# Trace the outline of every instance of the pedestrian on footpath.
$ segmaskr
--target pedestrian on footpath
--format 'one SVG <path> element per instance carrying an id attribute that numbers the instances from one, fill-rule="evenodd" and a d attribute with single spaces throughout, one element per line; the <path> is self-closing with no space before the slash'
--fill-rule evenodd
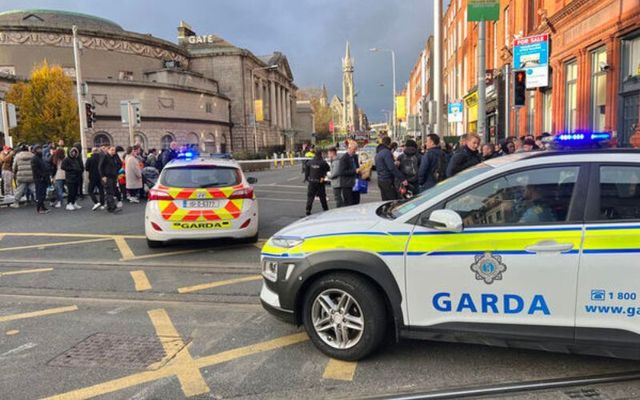
<path id="1" fill-rule="evenodd" d="M 384 137 L 382 141 L 383 146 L 377 154 L 376 153 L 375 162 L 376 170 L 378 178 L 378 185 L 381 192 L 382 201 L 395 200 L 399 199 L 399 193 L 398 188 L 395 187 L 394 180 L 398 178 L 402 185 L 407 185 L 408 183 L 403 175 L 395 164 L 391 149 L 391 139 L 388 137 Z"/>
<path id="2" fill-rule="evenodd" d="M 53 206 L 55 208 L 60 208 L 64 199 L 64 195 L 66 175 L 65 171 L 62 168 L 62 164 L 65 157 L 65 151 L 61 148 L 57 148 L 54 153 L 51 159 L 51 167 L 54 174 L 53 178 L 56 198 L 56 200 Z"/>
<path id="3" fill-rule="evenodd" d="M 12 168 L 17 187 L 15 193 L 15 201 L 9 207 L 15 208 L 19 208 L 20 201 L 23 195 L 28 195 L 28 192 L 35 192 L 35 187 L 31 165 L 31 160 L 34 154 L 30 152 L 27 145 L 24 144 L 19 147 L 19 152 L 15 155 Z"/>
<path id="4" fill-rule="evenodd" d="M 420 190 L 424 191 L 434 186 L 439 182 L 446 178 L 446 174 L 447 164 L 446 155 L 440 146 L 440 137 L 436 134 L 428 134 L 426 140 L 426 144 L 427 150 L 422 158 L 419 173 L 419 180 Z"/>
<path id="5" fill-rule="evenodd" d="M 111 213 L 121 211 L 121 208 L 117 207 L 116 201 L 118 189 L 118 177 L 122 162 L 119 157 L 114 146 L 109 147 L 106 155 L 102 159 L 100 166 L 100 172 L 102 181 L 105 188 L 105 193 L 106 210 Z"/>
<path id="6" fill-rule="evenodd" d="M 1 153 L 0 151 L 0 169 L 2 174 L 3 188 L 3 192 L 4 196 L 10 196 L 14 194 L 13 185 L 13 172 L 12 168 L 13 164 L 14 154 L 13 150 L 7 145 L 4 145 Z"/>
<path id="7" fill-rule="evenodd" d="M 481 157 L 478 151 L 480 143 L 480 137 L 475 134 L 469 134 L 467 138 L 466 143 L 463 147 L 454 154 L 447 168 L 447 178 L 451 177 L 462 171 L 475 165 L 481 163 Z"/>
<path id="8" fill-rule="evenodd" d="M 305 179 L 308 183 L 308 187 L 306 209 L 306 216 L 310 215 L 315 197 L 319 197 L 323 210 L 327 212 L 328 208 L 325 186 L 326 176 L 330 169 L 329 164 L 323 159 L 321 151 L 316 151 L 314 157 L 306 162 L 305 167 Z"/>
<path id="9" fill-rule="evenodd" d="M 102 183 L 100 171 L 100 163 L 105 155 L 99 148 L 95 147 L 92 150 L 91 156 L 87 160 L 85 169 L 88 173 L 89 177 L 88 193 L 93 203 L 92 212 L 100 208 L 104 209 L 105 199 L 104 187 Z M 96 198 L 96 191 L 98 192 L 99 198 Z"/>
<path id="10" fill-rule="evenodd" d="M 39 144 L 33 147 L 34 155 L 31 159 L 31 166 L 35 188 L 36 200 L 37 204 L 36 209 L 37 213 L 42 214 L 48 214 L 49 210 L 45 206 L 45 200 L 47 188 L 50 182 L 50 172 L 43 158 L 43 148 Z"/>
<path id="11" fill-rule="evenodd" d="M 76 147 L 71 147 L 66 158 L 63 161 L 61 167 L 65 172 L 65 178 L 67 186 L 67 202 L 66 211 L 74 211 L 82 208 L 77 202 L 79 191 L 78 187 L 82 182 L 83 169 L 78 150 Z"/>
<path id="12" fill-rule="evenodd" d="M 328 149 L 327 157 L 329 158 L 330 171 L 327 176 L 330 180 L 335 202 L 336 202 L 336 209 L 344 206 L 341 190 L 339 186 L 339 175 L 338 173 L 340 160 L 337 155 L 337 147 L 332 147 Z"/>
<path id="13" fill-rule="evenodd" d="M 135 203 L 139 203 L 143 186 L 142 174 L 142 170 L 140 167 L 140 161 L 138 158 L 138 153 L 140 149 L 139 145 L 135 145 L 130 152 L 128 148 L 128 154 L 125 160 L 125 164 L 126 186 L 129 202 Z"/>
<path id="14" fill-rule="evenodd" d="M 172 160 L 178 157 L 178 144 L 174 141 L 175 142 L 171 142 L 169 148 L 165 149 L 162 153 L 160 158 L 161 164 L 159 169 L 161 170 Z"/>
<path id="15" fill-rule="evenodd" d="M 350 206 L 355 204 L 353 193 L 353 189 L 357 179 L 358 168 L 354 156 L 357 149 L 357 142 L 350 140 L 348 145 L 347 152 L 342 155 L 339 160 L 337 172 L 338 178 L 338 187 L 341 193 L 342 201 L 343 206 Z"/>
<path id="16" fill-rule="evenodd" d="M 420 190 L 418 182 L 418 175 L 420 167 L 421 159 L 416 141 L 412 139 L 408 139 L 405 144 L 403 153 L 398 156 L 396 163 L 404 176 L 404 178 L 408 183 L 405 189 L 415 195 L 419 194 Z"/>

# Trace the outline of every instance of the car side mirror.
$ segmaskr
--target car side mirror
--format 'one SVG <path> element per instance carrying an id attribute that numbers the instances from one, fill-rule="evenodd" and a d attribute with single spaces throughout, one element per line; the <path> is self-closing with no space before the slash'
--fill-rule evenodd
<path id="1" fill-rule="evenodd" d="M 254 177 L 248 177 L 247 180 L 248 183 L 253 185 L 254 184 L 258 182 L 258 179 Z"/>
<path id="2" fill-rule="evenodd" d="M 427 219 L 425 215 L 421 220 L 421 225 L 430 228 L 442 231 L 457 233 L 463 232 L 463 223 L 462 219 L 458 213 L 451 210 L 444 209 L 442 210 L 434 210 Z"/>

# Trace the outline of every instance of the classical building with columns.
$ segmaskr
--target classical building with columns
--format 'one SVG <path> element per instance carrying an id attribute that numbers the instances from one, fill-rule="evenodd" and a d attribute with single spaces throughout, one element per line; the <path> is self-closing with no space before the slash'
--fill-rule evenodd
<path id="1" fill-rule="evenodd" d="M 28 79 L 33 68 L 46 60 L 51 65 L 60 65 L 75 82 L 75 75 L 72 39 L 72 26 L 77 26 L 81 50 L 82 79 L 88 86 L 83 100 L 95 106 L 96 122 L 84 132 L 88 146 L 106 143 L 126 146 L 130 144 L 128 128 L 121 124 L 121 100 L 139 100 L 142 122 L 134 134 L 134 141 L 148 148 L 164 148 L 172 141 L 197 147 L 203 152 L 251 151 L 294 142 L 293 116 L 295 111 L 296 89 L 286 56 L 278 52 L 262 57 L 256 56 L 248 50 L 239 48 L 214 35 L 196 35 L 186 23 L 179 24 L 177 44 L 148 35 L 127 31 L 114 22 L 88 15 L 53 10 L 16 10 L 0 13 L 0 99 L 14 82 Z M 254 99 L 262 101 L 264 119 L 254 124 Z"/>

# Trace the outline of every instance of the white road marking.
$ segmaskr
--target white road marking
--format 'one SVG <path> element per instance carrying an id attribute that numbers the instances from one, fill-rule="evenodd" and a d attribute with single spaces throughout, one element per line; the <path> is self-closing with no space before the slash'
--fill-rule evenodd
<path id="1" fill-rule="evenodd" d="M 9 358 L 12 355 L 28 350 L 37 346 L 37 344 L 35 343 L 29 342 L 25 344 L 1 354 L 0 355 L 0 360 Z"/>

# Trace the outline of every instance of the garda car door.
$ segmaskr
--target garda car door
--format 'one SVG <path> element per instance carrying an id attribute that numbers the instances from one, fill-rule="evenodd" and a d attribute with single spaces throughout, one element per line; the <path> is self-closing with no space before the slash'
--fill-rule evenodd
<path id="1" fill-rule="evenodd" d="M 573 338 L 578 265 L 582 234 L 581 215 L 584 211 L 583 197 L 579 192 L 586 182 L 580 165 L 572 164 L 521 169 L 492 177 L 455 195 L 421 215 L 410 240 L 406 259 L 407 273 L 408 313 L 411 326 L 435 328 L 481 330 L 485 332 L 532 335 L 532 325 L 550 327 L 535 332 L 534 336 L 545 335 L 552 337 Z M 463 231 L 458 233 L 446 231 L 443 227 L 435 228 L 430 219 L 435 209 L 455 211 L 463 221 Z"/>
<path id="2" fill-rule="evenodd" d="M 594 165 L 588 198 L 585 237 L 580 268 L 576 318 L 576 336 L 577 340 L 598 341 L 604 340 L 610 345 L 640 344 L 640 162 L 631 164 L 617 163 Z"/>

